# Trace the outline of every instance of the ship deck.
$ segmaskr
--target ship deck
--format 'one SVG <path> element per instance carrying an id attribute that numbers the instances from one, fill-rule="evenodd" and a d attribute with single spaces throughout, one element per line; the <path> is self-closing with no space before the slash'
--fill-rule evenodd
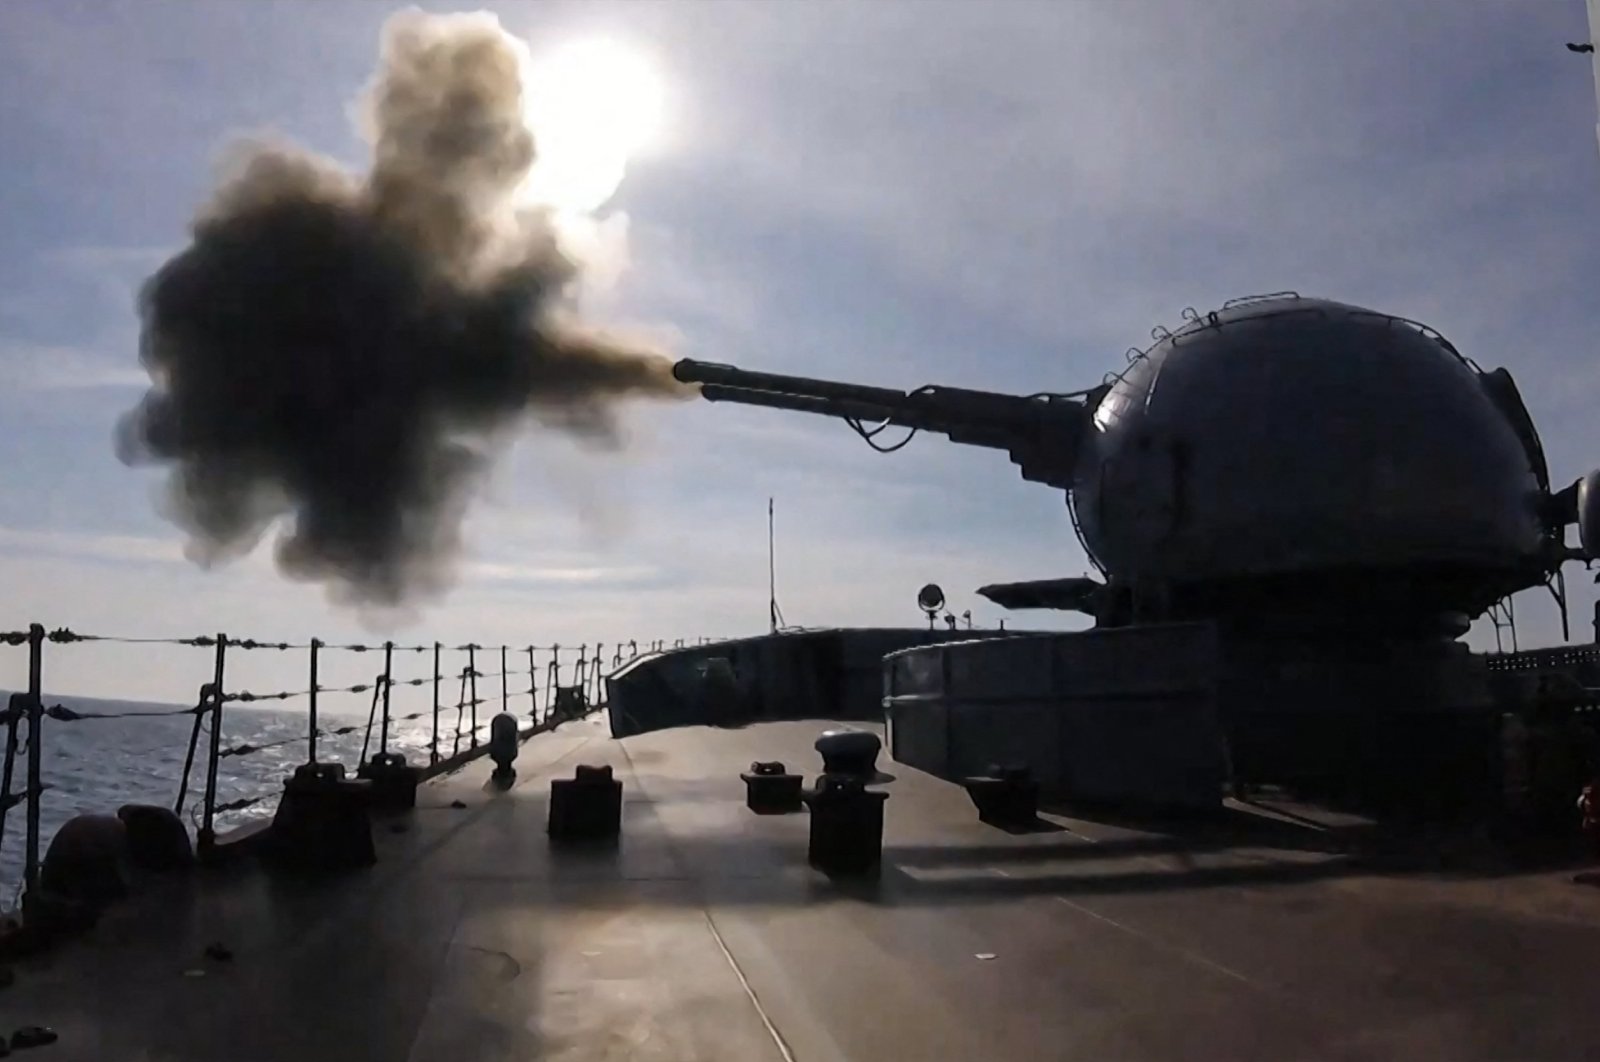
<path id="1" fill-rule="evenodd" d="M 107 915 L 93 933 L 17 968 L 17 982 L 0 992 L 0 1027 L 47 1024 L 61 1034 L 50 1059 L 236 1062 L 279 1060 L 854 1060 L 1568 1058 L 1591 1057 L 1600 1029 L 1590 971 L 1600 948 L 1600 891 L 1570 885 L 1568 873 L 1393 871 L 1349 858 L 1339 830 L 1251 815 L 1179 831 L 1051 815 L 1043 831 L 1015 835 L 979 823 L 961 788 L 888 762 L 884 876 L 875 886 L 835 885 L 806 866 L 807 815 L 757 816 L 745 810 L 739 772 L 754 760 L 778 759 L 815 774 L 817 722 L 762 724 L 739 730 L 683 729 L 615 741 L 592 719 L 528 741 L 511 790 L 491 788 L 485 760 L 423 787 L 415 813 L 379 827 L 380 865 L 324 885 L 286 884 L 241 867 L 151 888 Z M 614 852 L 551 851 L 544 834 L 548 781 L 580 763 L 611 763 L 625 785 L 624 840 Z M 212 940 L 234 952 L 228 963 L 201 957 Z"/>

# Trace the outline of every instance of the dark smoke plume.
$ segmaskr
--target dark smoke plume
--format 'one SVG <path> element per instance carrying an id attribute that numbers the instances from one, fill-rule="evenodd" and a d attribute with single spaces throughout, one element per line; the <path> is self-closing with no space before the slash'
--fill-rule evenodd
<path id="1" fill-rule="evenodd" d="M 516 205 L 514 194 L 535 161 L 535 143 L 522 115 L 522 47 L 487 14 L 432 17 L 407 11 L 385 26 L 381 65 L 364 103 L 374 162 L 359 176 L 288 144 L 241 145 L 227 158 L 220 186 L 192 224 L 192 242 L 149 279 L 141 295 L 143 361 L 153 386 L 119 427 L 119 448 L 126 462 L 170 465 L 168 513 L 189 536 L 190 555 L 204 564 L 248 553 L 274 526 L 282 528 L 275 553 L 285 574 L 326 583 L 339 600 L 387 607 L 437 593 L 447 586 L 466 505 L 500 439 L 529 418 L 602 443 L 616 441 L 615 404 L 622 396 L 673 394 L 668 360 L 580 328 L 566 314 L 576 267 L 560 253 L 548 215 Z"/>

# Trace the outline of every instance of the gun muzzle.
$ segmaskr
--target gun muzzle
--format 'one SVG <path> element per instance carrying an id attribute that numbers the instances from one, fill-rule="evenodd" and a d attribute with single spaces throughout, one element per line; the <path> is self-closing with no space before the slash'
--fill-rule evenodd
<path id="1" fill-rule="evenodd" d="M 672 371 L 674 378 L 683 383 L 698 384 L 739 392 L 739 396 L 726 393 L 721 396 L 722 400 L 741 401 L 743 395 L 754 393 L 803 397 L 822 400 L 892 406 L 903 404 L 907 397 L 905 392 L 892 389 L 798 376 L 745 370 L 724 364 L 683 359 L 674 364 Z"/>
<path id="2" fill-rule="evenodd" d="M 719 375 L 738 372 L 733 366 L 690 359 L 681 359 L 674 363 L 672 370 L 673 377 L 681 383 L 699 384 L 714 382 Z"/>

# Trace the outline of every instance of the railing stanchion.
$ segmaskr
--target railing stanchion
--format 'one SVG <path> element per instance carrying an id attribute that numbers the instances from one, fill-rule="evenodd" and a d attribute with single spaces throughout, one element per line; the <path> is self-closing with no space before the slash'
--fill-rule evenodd
<path id="1" fill-rule="evenodd" d="M 501 677 L 502 693 L 502 712 L 509 711 L 507 647 L 503 644 L 500 648 Z"/>
<path id="2" fill-rule="evenodd" d="M 432 720 L 432 738 L 430 748 L 430 766 L 436 764 L 439 759 L 439 734 L 440 686 L 441 681 L 440 658 L 441 648 L 440 643 L 435 642 L 433 648 L 433 697 Z"/>
<path id="3" fill-rule="evenodd" d="M 388 749 L 387 743 L 388 739 L 391 713 L 392 666 L 393 641 L 386 641 L 384 645 L 384 665 L 382 701 L 382 716 L 380 730 L 380 753 L 387 757 Z"/>
<path id="4" fill-rule="evenodd" d="M 24 701 L 21 695 L 13 694 L 9 699 L 6 712 L 6 743 L 3 776 L 0 776 L 0 845 L 3 845 L 7 817 L 12 800 L 12 787 L 14 780 L 14 767 L 18 742 L 18 733 L 22 715 Z"/>
<path id="5" fill-rule="evenodd" d="M 468 684 L 470 680 L 471 666 L 462 669 L 460 676 L 460 683 L 458 693 L 457 718 L 454 731 L 452 756 L 459 754 L 461 733 L 466 705 Z"/>
<path id="6" fill-rule="evenodd" d="M 40 808 L 42 785 L 42 652 L 46 633 L 43 625 L 31 623 L 28 634 L 29 657 L 28 726 L 27 800 L 24 882 L 27 896 L 36 900 L 39 874 Z"/>
<path id="7" fill-rule="evenodd" d="M 194 709 L 194 719 L 178 792 L 174 805 L 174 813 L 181 817 L 196 754 L 203 721 L 210 708 L 211 687 L 209 683 L 201 685 L 200 694 Z"/>
<path id="8" fill-rule="evenodd" d="M 588 692 L 588 678 L 589 674 L 588 661 L 588 650 L 587 643 L 582 643 L 579 648 L 579 658 L 576 665 L 573 680 L 573 686 L 579 698 L 586 697 Z"/>
<path id="9" fill-rule="evenodd" d="M 561 645 L 557 643 L 552 646 L 552 657 L 547 669 L 545 716 L 546 723 L 550 720 L 554 712 L 555 702 L 560 687 L 560 657 Z"/>
<path id="10" fill-rule="evenodd" d="M 477 733 L 478 723 L 477 713 L 478 701 L 478 694 L 476 682 L 477 676 L 477 670 L 475 660 L 475 652 L 477 645 L 468 643 L 468 657 L 469 686 L 470 700 L 470 720 L 471 724 L 470 743 L 470 748 L 476 748 L 478 743 Z"/>
<path id="11" fill-rule="evenodd" d="M 201 848 L 208 847 L 214 843 L 215 835 L 214 823 L 218 770 L 219 766 L 222 712 L 225 697 L 224 688 L 224 671 L 227 635 L 219 632 L 216 639 L 216 646 L 209 756 L 203 810 L 203 824 L 198 836 Z"/>
<path id="12" fill-rule="evenodd" d="M 527 712 L 536 724 L 539 720 L 539 667 L 533 661 L 533 646 L 528 646 L 528 704 L 531 708 Z"/>
<path id="13" fill-rule="evenodd" d="M 319 678 L 318 674 L 319 652 L 322 642 L 317 638 L 311 638 L 309 645 L 308 740 L 308 752 L 307 763 L 316 764 L 318 726 L 318 706 Z"/>

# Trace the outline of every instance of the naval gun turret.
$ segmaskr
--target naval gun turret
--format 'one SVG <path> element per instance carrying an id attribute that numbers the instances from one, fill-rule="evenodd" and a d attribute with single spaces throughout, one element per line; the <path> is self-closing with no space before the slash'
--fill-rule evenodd
<path id="1" fill-rule="evenodd" d="M 878 434 L 890 427 L 941 433 L 956 442 L 1006 450 L 1025 478 L 1065 490 L 1074 528 L 1101 578 L 996 584 L 980 591 L 1007 607 L 1066 607 L 1091 613 L 1103 627 L 1150 620 L 1205 619 L 1387 624 L 1408 632 L 1455 633 L 1508 593 L 1549 582 L 1565 560 L 1600 554 L 1600 473 L 1554 493 L 1538 434 L 1508 371 L 1484 371 L 1435 330 L 1407 319 L 1342 303 L 1285 293 L 1233 301 L 1206 315 L 1189 311 L 1177 331 L 1156 330 L 1152 347 L 1130 352 L 1126 366 L 1089 390 L 1021 396 L 935 385 L 908 391 L 767 373 L 686 360 L 673 368 L 679 381 L 699 384 L 704 398 L 842 418 L 879 450 Z M 1566 546 L 1564 527 L 1579 523 L 1582 548 Z"/>
<path id="2" fill-rule="evenodd" d="M 1233 301 L 1166 331 L 1090 390 L 1021 396 L 935 386 L 902 391 L 680 361 L 673 372 L 708 398 L 842 418 L 878 450 L 894 425 L 1006 451 L 1028 479 L 1062 489 L 1076 533 L 1099 576 L 990 585 L 979 591 L 1005 607 L 1073 608 L 1093 615 L 1095 629 L 912 648 L 885 658 L 885 702 L 895 760 L 956 780 L 996 762 L 1025 762 L 1044 790 L 1059 796 L 1215 807 L 1220 785 L 1274 784 L 1332 797 L 1463 809 L 1499 800 L 1519 776 L 1501 738 L 1508 721 L 1549 716 L 1539 685 L 1521 681 L 1527 660 L 1476 655 L 1459 639 L 1472 620 L 1518 589 L 1547 586 L 1564 602 L 1559 573 L 1567 560 L 1600 558 L 1600 472 L 1554 490 L 1540 437 L 1508 371 L 1483 369 L 1429 326 L 1357 306 L 1287 293 Z M 1561 779 L 1542 787 L 1570 809 L 1573 794 Z"/>

